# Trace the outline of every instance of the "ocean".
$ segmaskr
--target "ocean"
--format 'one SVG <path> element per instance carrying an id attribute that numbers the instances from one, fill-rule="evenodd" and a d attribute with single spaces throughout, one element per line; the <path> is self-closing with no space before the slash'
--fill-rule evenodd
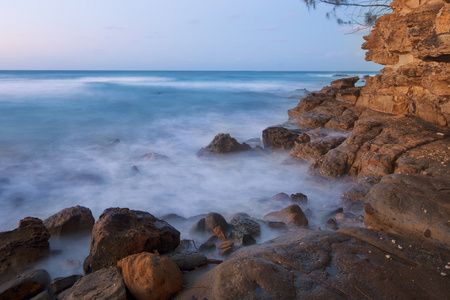
<path id="1" fill-rule="evenodd" d="M 198 158 L 195 153 L 201 148 L 207 146 L 218 133 L 228 133 L 240 142 L 261 137 L 263 129 L 287 121 L 287 110 L 296 106 L 305 89 L 315 92 L 339 77 L 336 73 L 354 76 L 373 75 L 373 72 L 254 72 L 160 71 L 0 71 L 0 232 L 17 228 L 20 219 L 29 216 L 45 219 L 64 208 L 80 205 L 90 208 L 96 219 L 106 207 L 122 207 L 146 211 L 156 216 L 174 213 L 186 218 L 215 211 L 226 216 L 243 211 L 259 219 L 276 208 L 270 200 L 273 195 L 282 192 L 289 194 L 300 193 L 308 195 L 308 207 L 318 212 L 336 208 L 346 183 L 319 183 L 307 177 L 307 166 L 285 164 L 287 153 L 278 153 L 266 156 L 245 154 L 213 159 Z M 184 238 L 189 237 L 188 228 L 178 228 Z M 87 256 L 88 250 L 83 248 L 82 255 Z"/>

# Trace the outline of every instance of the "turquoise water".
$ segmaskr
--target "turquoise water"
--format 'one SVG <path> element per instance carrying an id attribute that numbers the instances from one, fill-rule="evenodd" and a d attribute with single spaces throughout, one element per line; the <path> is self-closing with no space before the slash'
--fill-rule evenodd
<path id="1" fill-rule="evenodd" d="M 303 93 L 297 89 L 317 90 L 340 77 L 332 76 L 337 72 L 189 72 L 35 71 L 1 71 L 0 76 L 0 192 L 0 231 L 14 229 L 23 217 L 32 216 L 44 219 L 64 208 L 77 205 L 90 207 L 96 217 L 107 207 L 125 207 L 147 211 L 158 216 L 168 213 L 176 213 L 185 217 L 215 211 L 228 215 L 242 210 L 258 217 L 269 212 L 270 205 L 265 206 L 260 200 L 280 192 L 291 193 L 303 192 L 310 197 L 310 202 L 320 205 L 337 202 L 342 187 L 325 187 L 309 182 L 304 168 L 282 164 L 286 154 L 267 156 L 239 156 L 228 159 L 206 160 L 195 157 L 197 150 L 205 146 L 220 132 L 229 133 L 240 142 L 253 138 L 260 138 L 263 128 L 287 121 L 286 110 L 295 106 L 299 100 L 289 96 Z M 145 153 L 159 153 L 168 159 L 142 159 Z M 338 72 L 358 76 L 370 73 Z"/>

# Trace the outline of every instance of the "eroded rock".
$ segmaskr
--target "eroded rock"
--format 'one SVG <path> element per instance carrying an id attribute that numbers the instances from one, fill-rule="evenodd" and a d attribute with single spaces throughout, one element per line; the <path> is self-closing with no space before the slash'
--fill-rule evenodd
<path id="1" fill-rule="evenodd" d="M 81 233 L 90 233 L 95 222 L 94 218 L 90 209 L 85 207 L 78 206 L 67 208 L 62 210 L 56 214 L 44 220 L 44 224 L 47 228 L 53 237 L 57 237 L 68 234 Z"/>

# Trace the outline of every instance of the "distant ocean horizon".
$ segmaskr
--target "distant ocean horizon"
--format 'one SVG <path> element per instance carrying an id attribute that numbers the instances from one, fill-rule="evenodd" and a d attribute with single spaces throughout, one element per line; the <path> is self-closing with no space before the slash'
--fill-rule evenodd
<path id="1" fill-rule="evenodd" d="M 346 183 L 318 184 L 308 179 L 306 166 L 284 164 L 287 154 L 281 153 L 265 156 L 240 155 L 221 159 L 203 159 L 196 156 L 197 150 L 208 145 L 217 133 L 228 133 L 240 142 L 260 138 L 265 128 L 288 121 L 287 110 L 296 106 L 306 91 L 315 91 L 342 77 L 373 75 L 378 72 L 322 71 L 262 71 L 0 71 L 0 232 L 17 228 L 20 219 L 29 216 L 45 219 L 64 208 L 80 205 L 90 208 L 96 219 L 106 207 L 122 207 L 146 211 L 156 216 L 174 213 L 186 218 L 214 211 L 227 216 L 242 211 L 259 218 L 275 208 L 268 199 L 280 192 L 291 194 L 300 192 L 307 195 L 309 206 L 317 211 L 337 207 L 340 195 L 345 187 Z M 188 228 L 178 228 L 184 237 L 189 236 Z"/>

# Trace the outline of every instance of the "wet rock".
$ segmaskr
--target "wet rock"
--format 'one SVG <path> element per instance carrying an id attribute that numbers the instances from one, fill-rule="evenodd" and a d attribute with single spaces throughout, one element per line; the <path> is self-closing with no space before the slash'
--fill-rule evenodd
<path id="1" fill-rule="evenodd" d="M 187 220 L 187 219 L 183 217 L 173 213 L 172 213 L 161 216 L 160 219 L 161 219 L 169 223 L 174 222 L 183 222 Z"/>
<path id="2" fill-rule="evenodd" d="M 205 218 L 202 218 L 198 221 L 191 227 L 190 232 L 195 233 L 201 233 L 205 232 L 205 226 L 206 222 Z"/>
<path id="3" fill-rule="evenodd" d="M 49 275 L 47 271 L 40 269 L 26 272 L 20 275 L 15 278 L 0 285 L 0 299 L 29 299 L 39 294 L 48 288 L 51 280 Z"/>
<path id="4" fill-rule="evenodd" d="M 102 269 L 85 276 L 80 279 L 70 288 L 64 291 L 58 295 L 57 299 L 61 300 L 95 299 L 98 300 L 108 299 L 127 300 L 126 289 L 123 279 L 117 271 L 115 267 L 112 268 L 108 268 Z"/>
<path id="5" fill-rule="evenodd" d="M 170 299 L 182 289 L 183 285 L 183 275 L 175 262 L 166 257 L 161 257 L 155 254 L 144 252 L 126 257 L 118 262 L 118 267 L 122 275 L 127 288 L 136 300 L 153 299 Z"/>
<path id="6" fill-rule="evenodd" d="M 282 222 L 270 221 L 265 224 L 269 227 L 269 228 L 282 231 L 288 229 L 286 223 Z"/>
<path id="7" fill-rule="evenodd" d="M 104 211 L 95 224 L 92 233 L 90 252 L 83 265 L 84 271 L 88 273 L 104 268 L 115 265 L 117 261 L 129 255 L 146 251 L 151 253 L 155 250 L 162 254 L 173 251 L 179 245 L 180 239 L 180 234 L 177 230 L 167 223 L 146 212 L 131 210 L 124 208 L 109 208 Z"/>
<path id="8" fill-rule="evenodd" d="M 66 290 L 72 287 L 77 281 L 83 277 L 82 275 L 70 275 L 72 276 L 65 277 L 61 277 L 54 279 L 51 283 L 51 290 L 54 295 L 57 295 Z"/>
<path id="9" fill-rule="evenodd" d="M 138 167 L 134 165 L 133 165 L 131 169 L 133 175 L 139 175 L 140 173 L 140 171 Z"/>
<path id="10" fill-rule="evenodd" d="M 325 224 L 325 228 L 332 230 L 337 230 L 338 228 L 337 222 L 334 219 L 330 218 Z"/>
<path id="11" fill-rule="evenodd" d="M 273 196 L 272 195 L 272 200 L 275 201 L 288 201 L 290 200 L 289 195 L 288 195 L 285 193 L 279 193 L 277 194 Z"/>
<path id="12" fill-rule="evenodd" d="M 218 213 L 212 212 L 213 213 L 208 213 L 205 218 L 205 231 L 210 232 L 214 232 L 215 227 L 220 227 L 223 232 L 224 232 L 228 231 L 229 225 L 225 219 L 222 215 Z"/>
<path id="13" fill-rule="evenodd" d="M 299 136 L 298 134 L 292 132 L 285 128 L 281 127 L 269 127 L 263 131 L 263 139 L 264 147 L 271 149 L 284 150 L 290 150 L 295 146 L 295 142 Z"/>
<path id="14" fill-rule="evenodd" d="M 152 161 L 155 160 L 167 160 L 168 158 L 167 156 L 160 154 L 152 152 L 150 152 L 145 154 L 139 157 L 142 158 L 140 159 Z"/>
<path id="15" fill-rule="evenodd" d="M 226 236 L 224 232 L 220 226 L 218 226 L 214 228 L 213 231 L 219 240 L 225 241 L 227 240 Z"/>
<path id="16" fill-rule="evenodd" d="M 0 282 L 5 282 L 14 278 L 18 274 L 32 264 L 49 254 L 50 250 L 48 239 L 50 238 L 49 232 L 40 219 L 28 217 L 20 221 L 18 228 L 12 231 L 2 232 L 0 234 Z"/>
<path id="17" fill-rule="evenodd" d="M 62 210 L 56 214 L 44 220 L 44 224 L 47 228 L 53 237 L 57 237 L 68 234 L 80 233 L 83 234 L 90 233 L 95 222 L 94 218 L 90 209 L 85 207 L 78 206 L 67 208 Z"/>
<path id="18" fill-rule="evenodd" d="M 450 218 L 449 197 L 448 190 L 439 188 L 438 179 L 424 175 L 406 175 L 394 174 L 383 177 L 380 183 L 375 185 L 366 196 L 366 200 L 364 206 L 364 217 L 366 226 L 374 226 L 386 231 L 402 235 L 414 237 L 425 242 L 440 245 L 450 249 Z M 450 180 L 450 176 L 446 176 L 447 181 Z"/>
<path id="19" fill-rule="evenodd" d="M 234 242 L 230 241 L 225 241 L 221 243 L 216 247 L 219 249 L 224 249 L 229 247 L 233 247 L 234 246 Z"/>
<path id="20" fill-rule="evenodd" d="M 204 253 L 208 253 L 216 250 L 216 246 L 215 242 L 209 240 L 202 244 L 201 245 L 199 248 L 199 251 Z"/>
<path id="21" fill-rule="evenodd" d="M 232 138 L 229 134 L 219 133 L 208 146 L 199 150 L 197 154 L 199 156 L 203 156 L 213 154 L 227 154 L 239 152 L 247 151 L 251 150 L 251 146 L 245 143 L 241 144 L 236 141 L 236 139 Z"/>
<path id="22" fill-rule="evenodd" d="M 356 76 L 357 77 L 344 78 L 333 81 L 330 84 L 332 88 L 340 89 L 344 89 L 351 88 L 355 87 L 355 84 L 360 78 Z"/>
<path id="23" fill-rule="evenodd" d="M 177 265 L 181 271 L 190 271 L 195 269 L 207 263 L 207 259 L 205 255 L 199 252 L 195 251 L 186 251 L 182 252 L 173 252 L 166 254 L 160 256 L 163 257 L 167 257 L 174 261 Z"/>
<path id="24" fill-rule="evenodd" d="M 73 174 L 68 176 L 68 180 L 80 183 L 84 183 L 97 185 L 101 185 L 105 183 L 105 180 L 101 175 L 89 173 L 76 173 L 78 174 Z"/>
<path id="25" fill-rule="evenodd" d="M 415 298 L 427 298 L 440 299 L 445 298 L 450 285 L 448 279 L 440 275 L 440 270 L 422 267 L 422 260 L 406 259 L 391 255 L 395 259 L 387 259 L 385 255 L 390 253 L 369 242 L 344 234 L 327 231 L 296 231 L 259 245 L 242 248 L 236 251 L 225 261 L 188 285 L 177 299 L 182 299 L 312 299 L 366 299 L 368 294 L 372 299 Z M 401 251 L 396 246 L 395 251 Z"/>
<path id="26" fill-rule="evenodd" d="M 260 236 L 261 232 L 260 224 L 252 218 L 243 216 L 236 216 L 232 219 L 231 223 L 237 231 L 238 231 L 244 234 L 248 234 L 254 237 L 256 237 Z"/>
<path id="27" fill-rule="evenodd" d="M 235 243 L 236 244 L 244 246 L 248 246 L 256 244 L 256 240 L 255 239 L 252 235 L 243 233 L 241 232 L 233 231 L 230 233 L 229 240 Z M 285 224 L 283 222 L 282 224 L 287 228 Z"/>
<path id="28" fill-rule="evenodd" d="M 297 203 L 303 205 L 307 204 L 307 200 L 308 200 L 307 196 L 302 193 L 297 193 L 295 194 L 291 194 L 290 199 L 292 202 Z"/>
<path id="29" fill-rule="evenodd" d="M 308 221 L 302 210 L 298 205 L 294 204 L 283 209 L 282 210 L 270 213 L 264 216 L 263 219 L 267 221 L 279 221 L 287 223 L 288 225 L 299 226 L 306 226 L 308 225 Z"/>

